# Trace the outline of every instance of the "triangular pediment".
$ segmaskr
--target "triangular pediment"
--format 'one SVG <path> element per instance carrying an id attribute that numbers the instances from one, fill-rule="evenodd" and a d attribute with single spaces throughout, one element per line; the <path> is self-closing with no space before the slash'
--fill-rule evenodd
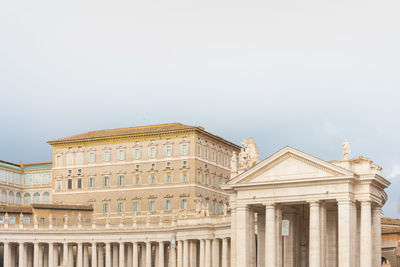
<path id="1" fill-rule="evenodd" d="M 341 177 L 355 174 L 350 171 L 342 168 L 290 147 L 285 147 L 285 148 L 275 153 L 249 170 L 239 175 L 229 182 L 229 184 L 238 184 L 259 183 L 276 181 L 305 180 L 303 179 Z"/>

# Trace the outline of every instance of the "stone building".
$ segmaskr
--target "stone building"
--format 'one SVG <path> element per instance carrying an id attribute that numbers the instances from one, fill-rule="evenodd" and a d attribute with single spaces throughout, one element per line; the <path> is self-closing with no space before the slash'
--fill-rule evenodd
<path id="1" fill-rule="evenodd" d="M 390 185 L 380 174 L 380 168 L 365 157 L 349 159 L 350 147 L 345 141 L 342 161 L 327 162 L 289 147 L 284 148 L 261 162 L 254 140 L 248 139 L 239 146 L 208 132 L 204 128 L 173 123 L 159 125 L 95 131 L 50 141 L 53 151 L 51 182 L 38 185 L 25 184 L 25 173 L 22 166 L 7 163 L 7 171 L 13 170 L 21 175 L 16 185 L 7 181 L 0 181 L 0 186 L 9 191 L 16 187 L 23 196 L 27 192 L 41 191 L 41 201 L 23 202 L 3 202 L 0 208 L 0 255 L 2 266 L 35 267 L 63 266 L 80 267 L 167 267 L 250 267 L 363 266 L 379 266 L 380 258 L 380 209 L 387 199 L 383 189 Z M 43 190 L 49 187 L 50 201 L 43 201 Z"/>
<path id="2" fill-rule="evenodd" d="M 386 218 L 382 218 L 382 261 L 385 267 L 396 267 L 400 266 L 400 219 Z"/>

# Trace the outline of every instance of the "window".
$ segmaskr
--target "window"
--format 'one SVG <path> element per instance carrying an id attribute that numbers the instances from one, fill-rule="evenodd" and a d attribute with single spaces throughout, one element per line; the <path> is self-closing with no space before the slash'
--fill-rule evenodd
<path id="1" fill-rule="evenodd" d="M 32 185 L 32 182 L 33 178 L 32 174 L 24 174 L 24 184 L 27 185 Z"/>
<path id="2" fill-rule="evenodd" d="M 171 183 L 172 179 L 171 174 L 171 172 L 167 172 L 165 178 L 165 183 Z"/>
<path id="3" fill-rule="evenodd" d="M 138 163 L 136 166 L 136 171 L 140 171 L 140 165 Z"/>
<path id="4" fill-rule="evenodd" d="M 118 179 L 118 183 L 120 187 L 121 186 L 125 185 L 125 179 L 124 175 L 119 175 Z"/>
<path id="5" fill-rule="evenodd" d="M 202 183 L 202 176 L 201 172 L 198 172 L 198 183 Z"/>
<path id="6" fill-rule="evenodd" d="M 164 210 L 169 211 L 171 210 L 171 200 L 167 199 L 168 200 L 164 200 Z"/>
<path id="7" fill-rule="evenodd" d="M 218 205 L 216 201 L 213 201 L 213 214 L 218 214 Z"/>
<path id="8" fill-rule="evenodd" d="M 181 155 L 188 155 L 189 149 L 189 145 L 187 144 L 181 144 L 180 149 Z"/>
<path id="9" fill-rule="evenodd" d="M 156 169 L 156 165 L 157 164 L 153 163 L 151 165 L 151 170 L 155 170 Z"/>
<path id="10" fill-rule="evenodd" d="M 110 161 L 111 159 L 111 153 L 108 149 L 108 151 L 103 151 L 103 161 Z"/>
<path id="11" fill-rule="evenodd" d="M 70 153 L 68 154 L 67 155 L 67 164 L 69 165 L 73 164 L 73 155 L 74 154 Z"/>
<path id="12" fill-rule="evenodd" d="M 77 153 L 76 158 L 77 165 L 78 164 L 82 164 L 83 162 L 83 154 L 81 153 Z"/>
<path id="13" fill-rule="evenodd" d="M 35 173 L 33 176 L 33 181 L 35 185 L 40 185 L 42 182 L 42 178 L 41 180 L 42 176 L 41 178 L 41 173 Z"/>
<path id="14" fill-rule="evenodd" d="M 138 212 L 139 210 L 139 201 L 134 201 L 133 204 L 133 211 Z"/>
<path id="15" fill-rule="evenodd" d="M 157 153 L 157 148 L 154 146 L 153 146 L 149 148 L 149 157 L 151 158 L 155 158 Z"/>
<path id="16" fill-rule="evenodd" d="M 224 166 L 226 166 L 227 168 L 228 164 L 228 157 L 226 154 L 224 157 Z"/>
<path id="17" fill-rule="evenodd" d="M 149 211 L 155 211 L 155 200 L 149 200 Z"/>
<path id="18" fill-rule="evenodd" d="M 8 223 L 9 222 L 11 224 L 15 224 L 16 222 L 16 217 L 9 217 Z"/>
<path id="19" fill-rule="evenodd" d="M 109 204 L 107 203 L 103 203 L 103 213 L 108 213 L 109 211 Z"/>
<path id="20" fill-rule="evenodd" d="M 124 203 L 123 202 L 119 202 L 117 206 L 118 211 L 119 213 L 123 213 L 124 211 Z"/>
<path id="21" fill-rule="evenodd" d="M 171 169 L 171 162 L 167 162 L 166 164 L 166 168 L 169 169 Z"/>
<path id="22" fill-rule="evenodd" d="M 172 145 L 168 145 L 164 147 L 164 155 L 168 157 L 171 157 L 172 155 Z"/>
<path id="23" fill-rule="evenodd" d="M 8 199 L 8 203 L 10 204 L 14 204 L 14 192 L 10 191 L 9 190 Z"/>
<path id="24" fill-rule="evenodd" d="M 182 173 L 182 182 L 187 182 L 188 180 L 188 175 L 186 171 L 185 171 L 183 172 Z"/>
<path id="25" fill-rule="evenodd" d="M 104 187 L 108 187 L 109 185 L 109 176 L 104 176 L 103 179 L 103 185 Z"/>
<path id="26" fill-rule="evenodd" d="M 208 159 L 208 150 L 206 147 L 204 150 L 204 155 L 205 159 L 209 160 Z"/>
<path id="27" fill-rule="evenodd" d="M 42 203 L 47 204 L 51 203 L 50 202 L 50 193 L 48 192 L 44 192 L 42 195 Z"/>
<path id="28" fill-rule="evenodd" d="M 49 172 L 45 173 L 43 173 L 42 182 L 44 184 L 50 184 L 51 182 L 51 173 Z"/>
<path id="29" fill-rule="evenodd" d="M 88 217 L 85 221 L 86 224 L 90 224 L 91 223 L 91 219 L 88 219 Z"/>
<path id="30" fill-rule="evenodd" d="M 28 217 L 23 217 L 23 224 L 30 224 L 30 218 Z"/>
<path id="31" fill-rule="evenodd" d="M 24 196 L 24 205 L 30 205 L 31 203 L 31 197 L 30 193 L 25 193 Z"/>
<path id="32" fill-rule="evenodd" d="M 140 177 L 140 176 L 138 173 L 136 176 L 135 174 L 134 180 L 134 184 L 137 185 L 141 184 Z"/>
<path id="33" fill-rule="evenodd" d="M 67 172 L 68 177 L 69 176 L 72 176 L 72 170 L 70 168 Z"/>
<path id="34" fill-rule="evenodd" d="M 212 185 L 215 186 L 216 186 L 216 179 L 215 174 L 212 178 Z"/>
<path id="35" fill-rule="evenodd" d="M 21 205 L 22 199 L 21 194 L 22 193 L 18 192 L 16 194 L 16 203 L 17 205 Z"/>
<path id="36" fill-rule="evenodd" d="M 117 151 L 117 159 L 120 160 L 125 160 L 125 150 L 123 149 L 121 149 Z"/>
<path id="37" fill-rule="evenodd" d="M 209 182 L 208 176 L 206 173 L 205 178 L 205 184 L 207 184 L 208 186 Z"/>
<path id="38" fill-rule="evenodd" d="M 40 223 L 43 224 L 45 224 L 45 218 L 43 217 L 40 218 Z"/>
<path id="39" fill-rule="evenodd" d="M 72 179 L 68 179 L 68 184 L 67 188 L 70 189 L 72 189 Z"/>
<path id="40" fill-rule="evenodd" d="M 212 154 L 212 161 L 215 161 L 216 160 L 215 156 L 216 158 L 215 152 L 213 149 Z"/>
<path id="41" fill-rule="evenodd" d="M 1 192 L 1 202 L 6 203 L 7 201 L 7 192 L 4 188 Z"/>
<path id="42" fill-rule="evenodd" d="M 151 184 L 155 184 L 156 182 L 156 178 L 155 174 L 151 174 L 150 177 L 149 183 Z"/>
<path id="43" fill-rule="evenodd" d="M 198 157 L 201 157 L 202 152 L 201 154 L 202 150 L 201 152 L 202 148 L 201 150 L 201 144 L 198 144 L 197 147 L 197 153 Z"/>
<path id="44" fill-rule="evenodd" d="M 61 166 L 62 164 L 62 159 L 61 155 L 57 155 L 56 158 L 56 164 L 57 166 Z"/>
<path id="45" fill-rule="evenodd" d="M 80 188 L 78 189 L 82 188 L 82 179 L 80 178 L 78 179 L 77 180 L 77 188 Z"/>
<path id="46" fill-rule="evenodd" d="M 91 163 L 95 162 L 95 152 L 89 152 L 88 155 L 88 162 Z"/>
<path id="47" fill-rule="evenodd" d="M 188 166 L 188 162 L 187 161 L 183 161 L 183 166 L 182 164 L 183 168 L 187 168 Z"/>
<path id="48" fill-rule="evenodd" d="M 138 148 L 134 150 L 134 158 L 136 159 L 140 159 L 141 157 L 141 149 Z"/>
<path id="49" fill-rule="evenodd" d="M 61 184 L 61 180 L 56 180 L 56 188 L 57 190 L 61 190 L 62 189 Z"/>
<path id="50" fill-rule="evenodd" d="M 218 153 L 218 164 L 222 164 L 222 157 L 221 153 Z"/>
<path id="51" fill-rule="evenodd" d="M 95 178 L 94 177 L 90 177 L 89 179 L 89 183 L 88 183 L 90 188 L 94 188 L 95 186 Z"/>
<path id="52" fill-rule="evenodd" d="M 80 176 L 82 175 L 82 169 L 77 169 L 77 175 Z"/>
<path id="53" fill-rule="evenodd" d="M 180 204 L 180 208 L 183 209 L 187 209 L 187 200 L 188 199 L 185 198 L 181 199 Z"/>
<path id="54" fill-rule="evenodd" d="M 40 194 L 41 193 L 35 192 L 33 196 L 33 204 L 40 204 Z"/>

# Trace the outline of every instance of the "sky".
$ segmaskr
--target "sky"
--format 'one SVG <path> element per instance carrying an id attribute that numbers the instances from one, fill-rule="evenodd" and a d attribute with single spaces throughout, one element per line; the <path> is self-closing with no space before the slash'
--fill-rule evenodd
<path id="1" fill-rule="evenodd" d="M 262 159 L 287 145 L 326 160 L 341 159 L 341 144 L 346 137 L 351 145 L 353 158 L 362 155 L 370 158 L 384 169 L 382 173 L 393 184 L 386 190 L 390 198 L 384 207 L 384 215 L 400 218 L 400 125 L 399 121 L 400 109 L 400 2 L 396 0 L 339 0 L 335 1 L 313 0 L 267 0 L 225 1 L 221 0 L 183 1 L 177 0 L 49 1 L 45 0 L 27 1 L 0 1 L 0 159 L 13 162 L 34 162 L 51 160 L 51 148 L 46 141 L 92 130 L 171 122 L 205 126 L 206 130 L 239 144 L 244 138 L 255 137 Z"/>

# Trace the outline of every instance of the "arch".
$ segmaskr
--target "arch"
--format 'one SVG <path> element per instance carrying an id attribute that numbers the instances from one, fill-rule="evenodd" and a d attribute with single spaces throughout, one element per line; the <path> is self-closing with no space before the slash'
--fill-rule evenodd
<path id="1" fill-rule="evenodd" d="M 1 192 L 1 202 L 6 203 L 7 201 L 7 192 L 4 188 Z"/>
<path id="2" fill-rule="evenodd" d="M 45 191 L 42 195 L 42 203 L 49 204 L 50 202 L 50 193 L 46 191 L 46 193 Z"/>
<path id="3" fill-rule="evenodd" d="M 24 205 L 30 205 L 31 203 L 31 197 L 30 193 L 25 193 L 24 196 Z"/>
<path id="4" fill-rule="evenodd" d="M 39 192 L 35 192 L 33 195 L 33 198 L 32 203 L 35 204 L 40 204 L 40 194 Z"/>
<path id="5" fill-rule="evenodd" d="M 20 205 L 21 205 L 21 193 L 19 192 L 16 193 L 15 204 Z"/>
<path id="6" fill-rule="evenodd" d="M 8 196 L 8 203 L 10 204 L 14 204 L 14 192 L 13 191 L 9 191 Z"/>

